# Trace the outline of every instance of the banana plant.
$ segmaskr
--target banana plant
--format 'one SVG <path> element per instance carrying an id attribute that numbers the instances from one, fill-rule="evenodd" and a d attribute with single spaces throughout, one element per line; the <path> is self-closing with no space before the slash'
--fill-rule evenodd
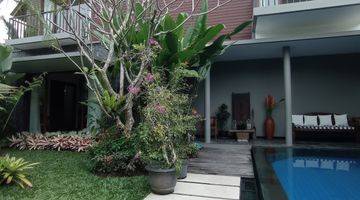
<path id="1" fill-rule="evenodd" d="M 207 27 L 207 15 L 201 15 L 197 18 L 194 26 L 189 28 L 185 31 L 183 24 L 187 17 L 187 13 L 180 13 L 175 21 L 169 13 L 164 18 L 160 27 L 161 31 L 167 33 L 157 38 L 162 48 L 157 59 L 157 66 L 165 67 L 168 72 L 168 79 L 169 83 L 174 84 L 177 80 L 181 80 L 184 78 L 196 78 L 200 80 L 204 79 L 210 67 L 212 62 L 215 57 L 222 54 L 229 45 L 224 45 L 225 40 L 230 40 L 232 36 L 238 33 L 248 26 L 252 21 L 246 21 L 235 28 L 232 32 L 225 34 L 219 36 L 220 32 L 225 28 L 224 24 L 219 24 Z M 208 0 L 203 0 L 202 5 L 201 12 L 206 12 L 208 9 Z"/>

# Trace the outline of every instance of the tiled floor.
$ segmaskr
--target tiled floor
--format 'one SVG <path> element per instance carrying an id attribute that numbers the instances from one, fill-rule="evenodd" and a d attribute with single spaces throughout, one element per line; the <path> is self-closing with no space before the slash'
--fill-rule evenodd
<path id="1" fill-rule="evenodd" d="M 176 186 L 173 194 L 167 195 L 159 195 L 151 194 L 144 200 L 218 200 L 238 200 L 240 196 L 240 177 L 236 176 L 209 175 L 201 174 L 197 174 L 189 173 L 187 178 L 183 180 L 179 180 Z"/>

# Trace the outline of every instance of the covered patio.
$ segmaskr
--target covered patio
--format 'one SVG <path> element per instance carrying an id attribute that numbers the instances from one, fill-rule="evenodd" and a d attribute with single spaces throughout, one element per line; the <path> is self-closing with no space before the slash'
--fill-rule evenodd
<path id="1" fill-rule="evenodd" d="M 211 117 L 216 112 L 216 108 L 223 102 L 229 102 L 229 94 L 236 92 L 250 92 L 251 98 L 251 107 L 255 114 L 255 125 L 257 129 L 257 136 L 263 136 L 262 126 L 264 118 L 263 98 L 268 94 L 272 94 L 278 99 L 285 98 L 285 103 L 275 114 L 277 124 L 276 137 L 285 137 L 287 146 L 293 146 L 292 125 L 291 115 L 303 112 L 337 112 L 360 116 L 360 110 L 354 102 L 359 102 L 360 96 L 355 92 L 360 83 L 357 79 L 359 70 L 356 64 L 359 60 L 360 46 L 360 30 L 328 34 L 292 37 L 277 39 L 273 38 L 267 39 L 255 39 L 238 41 L 224 54 L 217 59 L 203 86 L 203 91 L 199 91 L 199 101 L 195 103 L 199 111 L 205 115 L 205 143 L 211 143 Z M 250 74 L 246 78 L 240 74 Z M 318 88 L 314 92 L 313 88 Z"/>

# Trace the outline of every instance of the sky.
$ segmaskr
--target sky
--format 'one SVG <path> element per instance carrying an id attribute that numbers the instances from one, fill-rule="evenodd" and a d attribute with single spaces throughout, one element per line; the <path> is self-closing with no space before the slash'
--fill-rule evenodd
<path id="1" fill-rule="evenodd" d="M 15 7 L 16 6 L 16 2 L 13 0 L 0 0 L 0 16 L 2 16 L 7 20 L 11 17 L 10 14 Z M 7 34 L 7 30 L 6 26 L 1 19 L 0 24 L 0 43 L 4 43 L 6 38 L 8 38 Z"/>

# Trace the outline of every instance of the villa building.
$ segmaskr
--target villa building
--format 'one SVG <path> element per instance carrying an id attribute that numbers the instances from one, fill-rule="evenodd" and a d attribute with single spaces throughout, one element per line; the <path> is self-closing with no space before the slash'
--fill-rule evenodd
<path id="1" fill-rule="evenodd" d="M 248 20 L 252 20 L 252 24 L 242 32 L 232 38 L 234 44 L 222 55 L 217 58 L 210 73 L 201 85 L 195 105 L 198 110 L 206 119 L 205 131 L 206 141 L 210 143 L 210 118 L 215 115 L 217 108 L 224 103 L 232 110 L 234 106 L 240 106 L 240 117 L 245 120 L 251 118 L 255 127 L 257 136 L 263 136 L 263 125 L 265 117 L 264 99 L 269 94 L 279 100 L 284 98 L 285 102 L 279 105 L 274 114 L 276 125 L 275 136 L 286 137 L 288 146 L 292 144 L 292 132 L 291 115 L 313 112 L 346 113 L 353 116 L 360 116 L 358 105 L 360 101 L 360 93 L 356 91 L 360 86 L 360 13 L 360 0 L 232 0 L 231 2 L 209 14 L 209 24 L 224 23 L 226 27 L 225 32 Z M 15 48 L 12 71 L 32 75 L 47 72 L 44 86 L 26 96 L 21 117 L 24 124 L 19 125 L 20 129 L 35 132 L 65 130 L 80 130 L 90 126 L 91 116 L 94 112 L 94 107 L 87 107 L 80 103 L 92 98 L 81 76 L 74 73 L 77 69 L 64 55 L 48 47 L 48 37 L 44 35 L 45 30 L 25 7 L 20 4 L 13 11 L 10 23 L 13 27 L 9 32 L 9 39 L 5 42 Z M 51 31 L 71 57 L 80 60 L 80 55 L 76 48 L 76 41 L 68 34 L 50 24 Z M 34 6 L 41 7 L 43 20 L 59 24 L 66 30 L 66 26 L 59 13 L 52 12 L 56 6 L 49 0 L 34 0 Z M 91 17 L 92 13 L 81 3 L 75 7 L 85 15 Z M 80 34 L 88 27 L 79 20 L 76 25 Z M 102 59 L 104 51 L 99 45 L 97 56 Z M 185 12 L 189 11 L 186 1 L 179 10 Z M 213 6 L 214 1 L 209 0 L 209 7 Z M 229 128 L 232 120 L 229 120 Z"/>

